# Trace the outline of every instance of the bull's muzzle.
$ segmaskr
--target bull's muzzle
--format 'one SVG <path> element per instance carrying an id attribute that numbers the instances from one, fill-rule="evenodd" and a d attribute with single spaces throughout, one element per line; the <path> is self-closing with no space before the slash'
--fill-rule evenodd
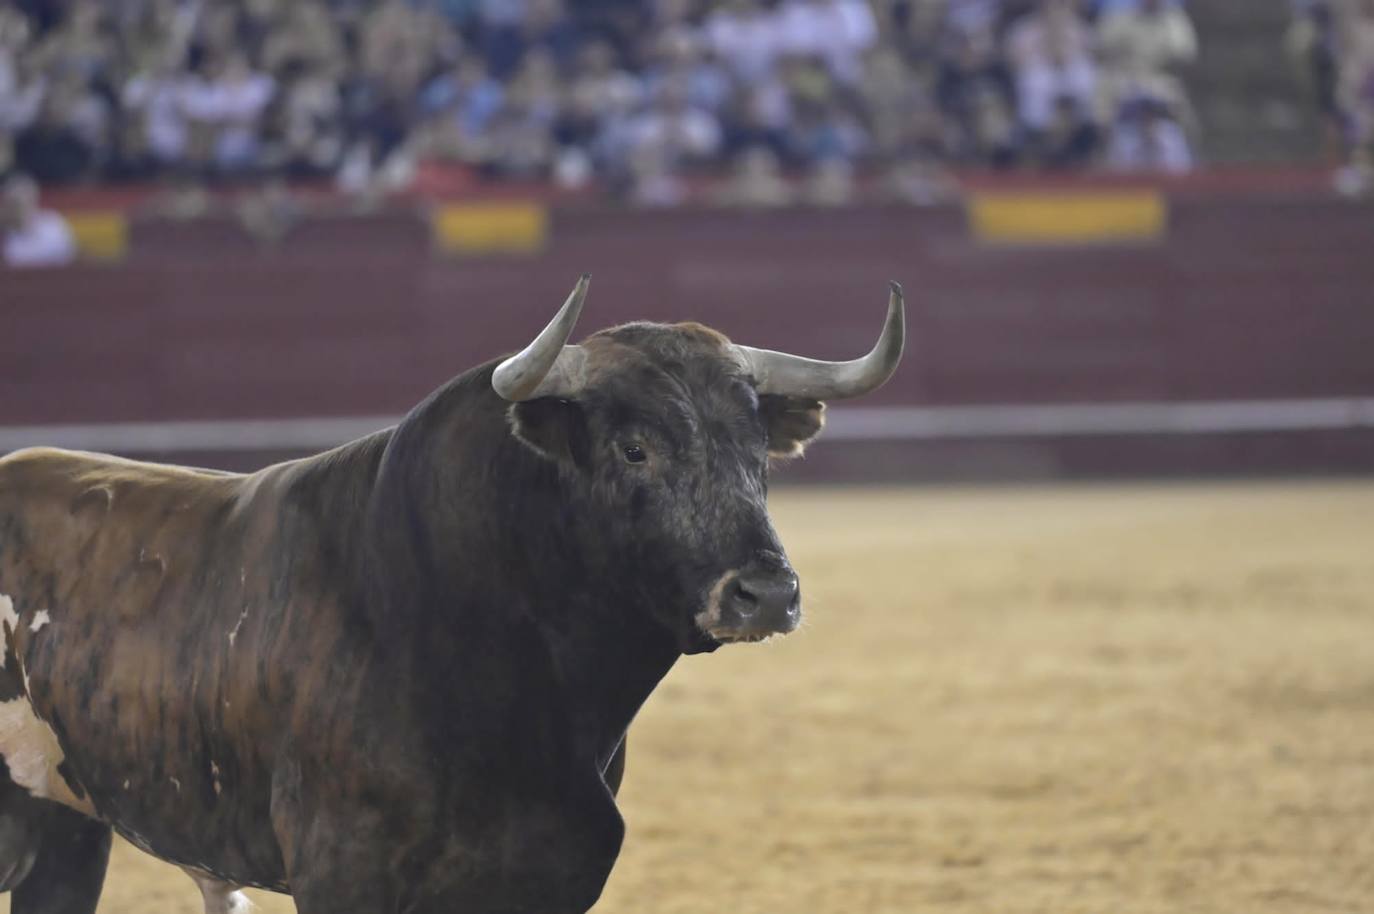
<path id="1" fill-rule="evenodd" d="M 771 561 L 754 563 L 724 575 L 712 589 L 708 605 L 696 618 L 698 626 L 707 634 L 722 643 L 760 641 L 772 636 L 789 633 L 797 628 L 801 617 L 799 582 L 796 573 L 784 562 Z"/>

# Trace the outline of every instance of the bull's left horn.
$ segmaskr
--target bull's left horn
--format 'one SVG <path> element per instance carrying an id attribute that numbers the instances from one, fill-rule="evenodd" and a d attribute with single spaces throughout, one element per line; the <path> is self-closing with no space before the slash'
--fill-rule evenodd
<path id="1" fill-rule="evenodd" d="M 761 394 L 775 394 L 822 400 L 856 397 L 877 389 L 891 377 L 901 360 L 905 339 L 904 303 L 900 285 L 892 281 L 885 324 L 876 345 L 866 356 L 849 361 L 833 362 L 810 359 L 790 354 L 741 346 L 734 347 L 747 364 L 754 378 L 757 392 Z"/>
<path id="2" fill-rule="evenodd" d="M 566 343 L 576 324 L 589 286 L 590 274 L 583 274 L 557 315 L 525 349 L 502 362 L 493 372 L 492 385 L 497 394 L 508 401 L 523 401 L 543 397 L 572 398 L 584 384 L 586 354 L 582 347 Z"/>

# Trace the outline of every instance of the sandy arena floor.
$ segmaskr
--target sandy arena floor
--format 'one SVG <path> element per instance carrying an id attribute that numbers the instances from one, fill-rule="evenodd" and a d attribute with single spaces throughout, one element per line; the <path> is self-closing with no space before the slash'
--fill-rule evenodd
<path id="1" fill-rule="evenodd" d="M 773 645 L 735 648 L 683 662 L 658 691 L 633 729 L 622 806 L 629 828 L 624 854 L 597 911 L 603 914 L 835 914 L 958 912 L 1305 914 L 1374 911 L 1374 484 L 1246 485 L 786 492 L 775 497 L 775 516 L 803 580 L 809 622 L 801 632 Z M 199 912 L 198 893 L 184 875 L 123 845 L 116 852 L 101 912 Z M 286 898 L 258 894 L 264 912 L 293 911 Z"/>

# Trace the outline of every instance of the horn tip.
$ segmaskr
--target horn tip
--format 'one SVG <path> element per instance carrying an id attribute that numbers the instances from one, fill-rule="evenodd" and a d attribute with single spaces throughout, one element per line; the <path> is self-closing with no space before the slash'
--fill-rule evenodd
<path id="1" fill-rule="evenodd" d="M 580 277 L 579 280 L 580 283 L 585 284 L 590 282 L 592 275 L 590 272 L 583 272 Z"/>
<path id="2" fill-rule="evenodd" d="M 901 284 L 894 280 L 889 282 L 891 294 L 901 297 L 903 293 Z"/>

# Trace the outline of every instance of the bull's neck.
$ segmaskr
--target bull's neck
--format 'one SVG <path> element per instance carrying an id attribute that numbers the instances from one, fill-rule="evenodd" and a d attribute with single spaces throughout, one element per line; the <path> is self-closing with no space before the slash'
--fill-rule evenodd
<path id="1" fill-rule="evenodd" d="M 312 457 L 270 467 L 250 479 L 247 491 L 252 494 L 265 484 L 266 491 L 275 491 L 291 511 L 278 510 L 280 529 L 302 537 L 320 551 L 331 571 L 328 586 L 342 593 L 356 592 L 363 586 L 366 537 L 358 525 L 366 519 L 384 451 L 393 434 L 393 429 L 383 429 L 373 434 Z"/>
<path id="2" fill-rule="evenodd" d="M 378 596 L 388 618 L 379 620 L 378 631 L 393 627 L 410 634 L 408 645 L 425 677 L 438 683 L 437 691 L 459 691 L 484 678 L 501 680 L 518 704 L 548 699 L 555 714 L 576 743 L 576 751 L 605 762 L 641 705 L 681 654 L 672 634 L 650 618 L 608 571 L 608 558 L 598 553 L 595 519 L 582 515 L 558 469 L 514 439 L 507 424 L 504 405 L 490 393 L 490 366 L 470 373 L 434 395 L 400 425 L 388 448 L 373 505 L 372 528 L 378 543 L 376 580 L 389 582 Z"/>
<path id="3" fill-rule="evenodd" d="M 579 512 L 570 499 L 565 480 L 506 433 L 500 464 L 513 474 L 491 488 L 498 493 L 506 484 L 520 488 L 523 498 L 496 497 L 483 510 L 500 519 L 498 532 L 489 539 L 485 568 L 503 568 L 512 575 L 507 584 L 517 596 L 509 606 L 502 606 L 499 598 L 480 612 L 507 611 L 516 627 L 527 625 L 530 639 L 549 660 L 557 688 L 579 740 L 604 765 L 640 707 L 682 654 L 673 634 L 653 617 L 626 569 L 605 550 L 605 536 L 595 518 Z"/>
<path id="4" fill-rule="evenodd" d="M 587 746 L 603 765 L 646 699 L 667 674 L 681 654 L 672 634 L 631 607 L 613 606 L 598 602 L 600 596 L 569 597 L 564 603 L 547 607 L 538 624 L 541 640 L 546 645 L 570 713 L 574 715 L 576 732 L 587 740 Z"/>

